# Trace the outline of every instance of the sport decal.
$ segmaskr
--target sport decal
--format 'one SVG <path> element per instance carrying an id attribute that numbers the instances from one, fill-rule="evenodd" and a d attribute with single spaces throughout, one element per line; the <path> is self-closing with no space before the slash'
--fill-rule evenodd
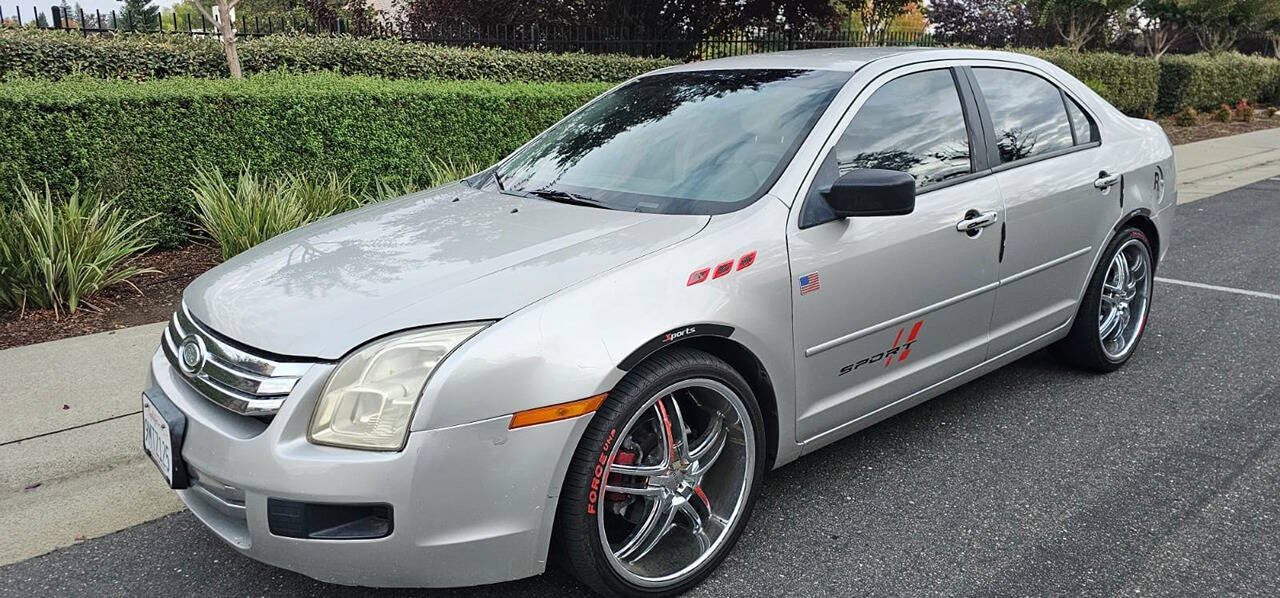
<path id="1" fill-rule="evenodd" d="M 842 376 L 858 369 L 863 366 L 883 361 L 886 368 L 895 362 L 900 363 L 906 360 L 910 355 L 912 345 L 916 342 L 923 324 L 923 320 L 914 322 L 908 333 L 906 327 L 900 328 L 891 347 L 884 351 L 865 358 L 853 364 L 847 365 L 841 368 L 838 375 Z M 903 343 L 904 333 L 906 333 L 906 339 Z"/>
<path id="2" fill-rule="evenodd" d="M 820 281 L 818 272 L 813 272 L 799 277 L 798 281 L 801 295 L 803 295 L 820 290 Z"/>

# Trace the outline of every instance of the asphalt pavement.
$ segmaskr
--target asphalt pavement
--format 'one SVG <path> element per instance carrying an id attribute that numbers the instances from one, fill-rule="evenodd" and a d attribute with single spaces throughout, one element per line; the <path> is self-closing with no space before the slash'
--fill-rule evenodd
<path id="1" fill-rule="evenodd" d="M 1171 252 L 1159 270 L 1154 301 L 1143 345 L 1124 370 L 1107 376 L 1075 372 L 1038 353 L 771 473 L 748 530 L 723 566 L 691 596 L 958 595 L 1274 595 L 1280 568 L 1280 298 L 1231 292 L 1233 288 L 1280 296 L 1280 179 L 1273 179 L 1180 207 Z M 455 596 L 584 596 L 585 590 L 556 568 L 536 578 L 487 587 L 445 591 L 381 591 L 328 585 L 240 557 L 184 512 L 1 568 L 0 595 Z M 1225 290 L 1187 286 L 1176 281 L 1222 286 Z"/>

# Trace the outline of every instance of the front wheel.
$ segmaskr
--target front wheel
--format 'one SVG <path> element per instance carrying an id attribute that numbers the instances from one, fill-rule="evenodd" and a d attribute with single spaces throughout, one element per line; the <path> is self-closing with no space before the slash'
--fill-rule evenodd
<path id="1" fill-rule="evenodd" d="M 666 596 L 684 592 L 704 579 L 726 557 L 749 516 L 763 473 L 765 454 L 762 418 L 755 398 L 747 382 L 729 365 L 706 352 L 676 348 L 639 365 L 615 387 L 592 420 L 569 467 L 557 515 L 556 540 L 565 567 L 598 592 L 613 596 Z"/>
<path id="2" fill-rule="evenodd" d="M 1145 329 L 1153 286 L 1154 266 L 1149 242 L 1145 234 L 1135 228 L 1124 228 L 1114 237 L 1092 277 L 1068 336 L 1053 347 L 1053 352 L 1064 361 L 1076 366 L 1101 372 L 1115 371 L 1133 355 Z"/>

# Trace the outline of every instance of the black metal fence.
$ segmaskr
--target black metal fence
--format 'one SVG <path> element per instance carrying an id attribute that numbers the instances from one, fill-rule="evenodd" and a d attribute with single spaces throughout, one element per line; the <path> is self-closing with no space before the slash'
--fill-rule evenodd
<path id="1" fill-rule="evenodd" d="M 585 26 L 581 27 L 528 25 L 510 26 L 477 26 L 466 23 L 397 24 L 385 21 L 359 23 L 340 18 L 324 23 L 294 15 L 252 16 L 239 15 L 234 24 L 237 36 L 244 38 L 283 33 L 338 34 L 391 38 L 442 45 L 491 47 L 523 51 L 618 53 L 642 56 L 665 56 L 681 58 L 708 58 L 797 49 L 863 46 L 931 46 L 935 43 L 929 34 L 914 32 L 892 31 L 870 38 L 857 31 L 750 27 L 723 34 L 697 36 L 650 32 L 641 28 Z M 129 14 L 52 7 L 46 12 L 37 8 L 5 10 L 0 5 L 0 22 L 6 26 L 56 30 L 83 35 L 131 32 L 156 34 L 217 35 L 216 25 L 198 14 L 188 13 L 180 17 L 176 12 L 150 19 L 136 19 Z"/>

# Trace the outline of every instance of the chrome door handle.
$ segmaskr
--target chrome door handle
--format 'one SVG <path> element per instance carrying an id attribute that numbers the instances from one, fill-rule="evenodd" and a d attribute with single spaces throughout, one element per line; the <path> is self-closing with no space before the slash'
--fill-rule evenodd
<path id="1" fill-rule="evenodd" d="M 1099 172 L 1099 178 L 1094 181 L 1093 186 L 1100 190 L 1105 190 L 1121 182 L 1121 174 L 1111 175 L 1105 171 Z"/>
<path id="2" fill-rule="evenodd" d="M 957 231 L 967 233 L 975 233 L 981 229 L 995 224 L 998 220 L 998 213 L 995 211 L 981 213 L 971 210 L 964 219 L 957 223 L 956 228 Z"/>

